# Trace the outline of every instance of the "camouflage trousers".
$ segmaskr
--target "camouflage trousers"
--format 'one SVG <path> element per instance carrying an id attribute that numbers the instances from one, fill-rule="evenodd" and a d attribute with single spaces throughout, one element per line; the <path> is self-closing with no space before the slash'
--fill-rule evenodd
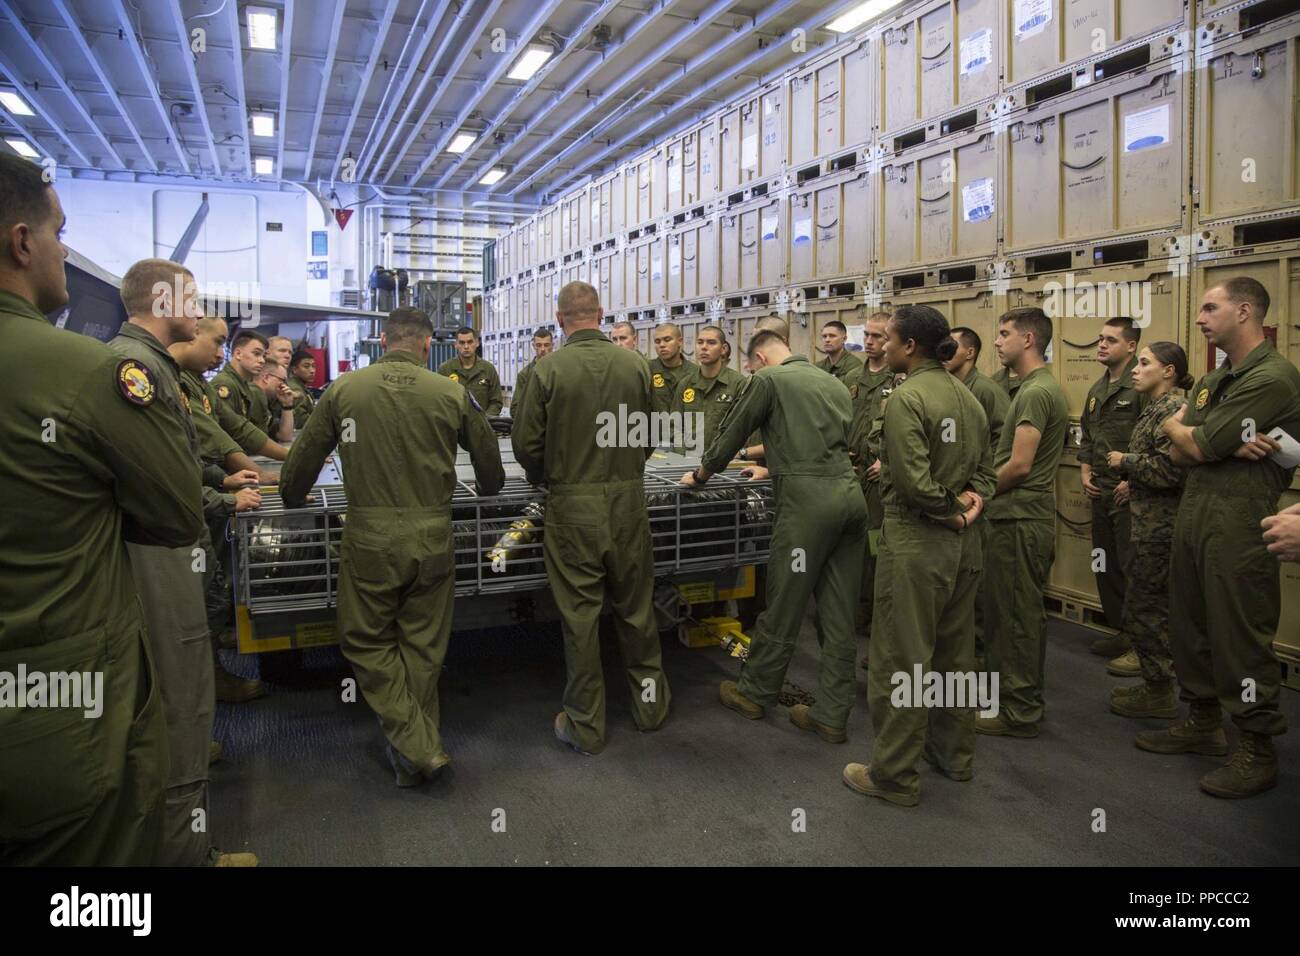
<path id="1" fill-rule="evenodd" d="M 1140 664 L 1142 676 L 1147 683 L 1164 683 L 1173 679 L 1174 671 L 1169 642 L 1169 573 L 1172 543 L 1168 540 L 1135 540 L 1131 541 L 1122 619 L 1122 636 L 1130 640 Z"/>

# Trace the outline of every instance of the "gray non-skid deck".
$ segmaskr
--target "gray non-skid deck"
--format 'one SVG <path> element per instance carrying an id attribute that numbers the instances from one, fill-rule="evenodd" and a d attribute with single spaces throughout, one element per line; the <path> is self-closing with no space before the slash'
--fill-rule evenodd
<path id="1" fill-rule="evenodd" d="M 607 749 L 597 757 L 581 757 L 560 746 L 550 733 L 565 676 L 561 638 L 554 626 L 454 636 L 442 680 L 442 726 L 453 766 L 442 778 L 416 791 L 395 788 L 376 721 L 364 702 L 342 703 L 340 682 L 351 673 L 335 648 L 311 651 L 306 676 L 248 705 L 219 706 L 216 732 L 227 757 L 212 770 L 213 838 L 223 849 L 252 849 L 265 865 L 733 865 L 737 864 L 930 865 L 1299 865 L 1300 734 L 1277 738 L 1283 776 L 1275 791 L 1246 801 L 1222 801 L 1200 793 L 1196 779 L 1223 758 L 1151 755 L 1132 746 L 1134 731 L 1168 722 L 1126 720 L 1107 712 L 1107 690 L 1117 682 L 1086 649 L 1093 632 L 1052 620 L 1048 656 L 1048 716 L 1038 740 L 979 737 L 974 781 L 953 783 L 922 765 L 922 803 L 910 810 L 855 795 L 839 781 L 843 765 L 871 755 L 863 671 L 847 744 L 832 746 L 794 728 L 778 706 L 762 722 L 747 721 L 718 704 L 717 685 L 740 668 L 718 649 L 689 649 L 665 640 L 665 665 L 673 693 L 672 716 L 659 733 L 641 734 L 632 722 L 612 634 L 604 645 L 610 731 Z M 816 641 L 808 619 L 789 677 L 802 688 L 815 690 Z M 1283 706 L 1293 728 L 1300 722 L 1300 693 L 1283 690 Z M 1094 810 L 1105 810 L 1106 832 L 1093 832 Z M 799 809 L 806 820 L 805 833 L 791 828 Z M 252 658 L 240 658 L 233 666 L 251 673 Z"/>

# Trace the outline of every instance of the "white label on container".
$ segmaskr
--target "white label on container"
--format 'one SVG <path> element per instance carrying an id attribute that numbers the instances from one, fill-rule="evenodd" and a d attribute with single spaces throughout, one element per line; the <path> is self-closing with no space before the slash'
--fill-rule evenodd
<path id="1" fill-rule="evenodd" d="M 1015 0 L 1014 9 L 1014 20 L 1015 36 L 1018 41 L 1036 35 L 1044 30 L 1053 17 L 1052 6 L 1053 0 Z"/>
<path id="2" fill-rule="evenodd" d="M 778 217 L 776 209 L 762 211 L 761 232 L 761 239 L 764 241 L 769 241 L 776 238 L 778 225 Z"/>
<path id="3" fill-rule="evenodd" d="M 1165 103 L 1158 106 L 1128 114 L 1124 119 L 1124 146 L 1123 151 L 1127 153 L 1169 145 L 1169 104 Z"/>
<path id="4" fill-rule="evenodd" d="M 994 187 L 992 178 L 984 178 L 973 181 L 962 188 L 962 197 L 963 219 L 967 222 L 978 222 L 991 218 L 994 211 Z"/>
<path id="5" fill-rule="evenodd" d="M 961 40 L 960 47 L 960 75 L 965 75 L 982 70 L 992 61 L 992 30 L 987 28 L 976 32 Z"/>
<path id="6" fill-rule="evenodd" d="M 804 218 L 796 218 L 793 222 L 793 244 L 798 245 L 804 243 L 810 242 L 812 237 L 812 222 L 811 215 L 808 215 Z"/>
<path id="7" fill-rule="evenodd" d="M 651 271 L 652 279 L 657 280 L 662 278 L 662 258 L 660 255 L 656 255 L 652 258 Z"/>
<path id="8" fill-rule="evenodd" d="M 756 169 L 758 158 L 758 138 L 756 134 L 752 134 L 744 137 L 742 141 L 742 168 L 747 169 Z"/>
<path id="9" fill-rule="evenodd" d="M 670 275 L 675 277 L 679 275 L 681 271 L 681 249 L 679 245 L 670 248 L 669 259 L 670 257 Z"/>

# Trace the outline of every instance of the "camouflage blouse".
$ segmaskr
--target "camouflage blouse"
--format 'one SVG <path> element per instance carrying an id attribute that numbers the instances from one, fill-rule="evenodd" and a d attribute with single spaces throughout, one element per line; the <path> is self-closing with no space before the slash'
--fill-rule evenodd
<path id="1" fill-rule="evenodd" d="M 1128 452 L 1123 455 L 1119 470 L 1131 484 L 1130 508 L 1132 527 L 1131 540 L 1170 540 L 1172 533 L 1186 472 L 1173 464 L 1169 454 L 1171 441 L 1161 430 L 1162 423 L 1182 406 L 1185 400 L 1171 392 L 1148 404 L 1138 419 L 1131 436 Z"/>

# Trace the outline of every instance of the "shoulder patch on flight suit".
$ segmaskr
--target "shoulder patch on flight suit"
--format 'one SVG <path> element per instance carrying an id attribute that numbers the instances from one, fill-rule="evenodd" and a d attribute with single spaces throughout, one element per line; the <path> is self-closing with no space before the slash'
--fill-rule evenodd
<path id="1" fill-rule="evenodd" d="M 665 386 L 665 380 L 663 375 L 659 373 L 654 373 L 652 381 L 654 388 L 661 388 Z"/>
<path id="2" fill-rule="evenodd" d="M 216 392 L 219 397 L 224 400 L 229 398 L 231 393 L 230 389 L 226 384 L 222 384 L 216 387 Z"/>
<path id="3" fill-rule="evenodd" d="M 1089 398 L 1088 409 L 1090 413 L 1095 411 L 1096 406 L 1097 402 L 1096 395 Z"/>
<path id="4" fill-rule="evenodd" d="M 684 390 L 682 397 L 684 403 L 694 403 L 696 393 L 694 389 L 689 387 Z"/>
<path id="5" fill-rule="evenodd" d="M 212 413 L 212 405 L 207 395 L 203 393 L 202 397 L 204 410 L 206 414 L 211 415 Z"/>
<path id="6" fill-rule="evenodd" d="M 192 410 L 189 399 L 182 386 L 178 382 L 177 387 L 177 391 L 183 405 L 187 413 L 192 415 Z"/>
<path id="7" fill-rule="evenodd" d="M 459 375 L 453 372 L 448 377 L 454 382 L 459 382 Z"/>
<path id="8" fill-rule="evenodd" d="M 1196 408 L 1199 410 L 1204 408 L 1208 404 L 1209 396 L 1209 388 L 1203 388 L 1198 394 L 1196 400 Z"/>
<path id="9" fill-rule="evenodd" d="M 125 359 L 118 364 L 116 376 L 120 391 L 124 398 L 131 403 L 142 407 L 152 404 L 156 396 L 156 385 L 152 375 L 146 366 L 133 359 Z"/>
<path id="10" fill-rule="evenodd" d="M 849 386 L 849 390 L 852 398 L 856 398 L 859 392 L 859 384 L 855 383 Z"/>

